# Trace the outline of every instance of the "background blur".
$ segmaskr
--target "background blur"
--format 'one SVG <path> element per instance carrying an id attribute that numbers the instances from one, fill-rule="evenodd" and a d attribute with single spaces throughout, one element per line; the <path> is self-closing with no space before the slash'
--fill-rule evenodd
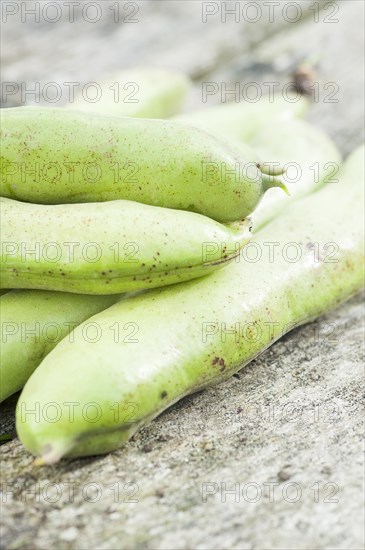
<path id="1" fill-rule="evenodd" d="M 64 462 L 54 468 L 36 468 L 14 435 L 14 398 L 2 404 L 2 433 L 11 434 L 12 440 L 1 446 L 3 546 L 10 549 L 79 548 L 197 549 L 220 548 L 249 549 L 360 549 L 363 543 L 363 481 L 362 448 L 363 410 L 358 398 L 362 380 L 363 303 L 361 295 L 313 323 L 292 332 L 226 383 L 183 400 L 135 435 L 123 449 L 107 456 Z M 329 133 L 345 155 L 364 140 L 364 2 L 360 0 L 327 1 L 203 2 L 196 0 L 18 2 L 2 0 L 2 107 L 38 104 L 61 107 L 67 103 L 70 83 L 80 86 L 99 81 L 120 70 L 139 66 L 176 68 L 185 71 L 195 81 L 184 109 L 202 108 L 236 97 L 226 92 L 239 86 L 239 93 L 248 93 L 250 82 L 265 94 L 273 86 L 279 95 L 303 61 L 315 66 L 313 99 L 308 118 Z M 203 97 L 208 82 L 215 93 Z M 58 98 L 51 94 L 53 90 L 61 90 Z"/>
<path id="2" fill-rule="evenodd" d="M 119 70 L 139 66 L 176 68 L 184 71 L 194 79 L 195 86 L 184 109 L 236 99 L 232 93 L 222 97 L 222 83 L 231 91 L 240 82 L 241 100 L 251 101 L 256 89 L 247 87 L 252 82 L 260 86 L 260 93 L 268 93 L 271 86 L 279 95 L 284 85 L 292 80 L 291 73 L 304 61 L 309 60 L 316 68 L 313 105 L 309 118 L 329 132 L 345 153 L 363 140 L 364 93 L 364 4 L 361 0 L 319 1 L 211 2 L 197 0 L 83 1 L 2 2 L 2 81 L 8 85 L 2 88 L 2 107 L 39 102 L 51 106 L 63 106 L 69 99 L 69 83 L 79 83 L 75 90 L 90 82 L 98 82 Z M 206 103 L 202 104 L 202 85 L 208 82 L 217 83 L 217 93 L 208 96 Z M 53 82 L 59 85 L 58 93 L 49 84 Z M 22 97 L 22 82 L 28 92 Z M 11 82 L 20 85 L 17 92 Z M 32 89 L 39 96 L 36 101 Z"/>

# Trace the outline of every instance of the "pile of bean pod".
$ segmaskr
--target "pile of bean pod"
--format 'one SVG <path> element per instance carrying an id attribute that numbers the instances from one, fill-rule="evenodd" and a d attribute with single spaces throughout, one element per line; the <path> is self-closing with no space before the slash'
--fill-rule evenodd
<path id="1" fill-rule="evenodd" d="M 291 329 L 312 320 L 362 289 L 364 278 L 364 176 L 364 146 L 354 151 L 338 170 L 342 159 L 334 143 L 319 129 L 300 119 L 309 106 L 304 98 L 296 102 L 262 100 L 257 104 L 226 104 L 176 116 L 189 87 L 188 77 L 179 73 L 153 70 L 132 74 L 143 83 L 144 95 L 135 110 L 125 109 L 125 104 L 85 104 L 81 98 L 66 108 L 21 107 L 1 110 L 1 334 L 1 401 L 22 389 L 16 408 L 17 433 L 24 446 L 37 457 L 37 464 L 53 464 L 62 458 L 100 454 L 117 449 L 141 427 L 184 396 L 228 378 Z"/>

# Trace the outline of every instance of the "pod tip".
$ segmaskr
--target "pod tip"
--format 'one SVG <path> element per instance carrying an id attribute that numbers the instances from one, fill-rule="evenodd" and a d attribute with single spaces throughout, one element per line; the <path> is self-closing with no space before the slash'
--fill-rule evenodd
<path id="1" fill-rule="evenodd" d="M 46 464 L 44 458 L 42 457 L 38 457 L 32 462 L 33 466 L 37 467 L 44 466 Z"/>
<path id="2" fill-rule="evenodd" d="M 33 462 L 33 466 L 37 467 L 51 465 L 56 463 L 59 462 L 62 457 L 62 455 L 58 454 L 51 454 L 49 453 L 36 458 Z"/>
<path id="3" fill-rule="evenodd" d="M 69 447 L 63 447 L 57 448 L 50 445 L 46 445 L 43 449 L 41 454 L 33 460 L 33 465 L 36 467 L 50 465 L 54 464 L 60 461 L 61 459 L 66 453 Z"/>

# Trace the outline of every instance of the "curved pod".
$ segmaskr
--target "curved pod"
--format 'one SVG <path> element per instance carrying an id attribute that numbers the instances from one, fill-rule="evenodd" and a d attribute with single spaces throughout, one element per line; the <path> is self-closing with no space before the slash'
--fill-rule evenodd
<path id="1" fill-rule="evenodd" d="M 0 198 L 1 226 L 1 248 L 0 279 L 2 288 L 27 288 L 73 292 L 84 294 L 112 294 L 167 285 L 206 275 L 226 264 L 237 256 L 250 237 L 251 223 L 249 218 L 226 226 L 208 218 L 194 213 L 150 206 L 130 201 L 110 201 L 106 202 L 58 205 L 38 205 Z"/>
<path id="2" fill-rule="evenodd" d="M 50 353 L 27 383 L 19 400 L 17 411 L 17 432 L 26 448 L 47 463 L 55 462 L 63 456 L 78 456 L 105 453 L 119 447 L 140 427 L 184 396 L 229 377 L 288 331 L 315 318 L 360 290 L 364 283 L 364 176 L 358 156 L 358 178 L 354 180 L 344 168 L 340 184 L 330 185 L 314 194 L 294 203 L 276 220 L 258 233 L 253 244 L 263 254 L 258 262 L 238 261 L 208 278 L 149 292 L 126 301 L 117 303 L 92 319 L 101 326 L 102 338 L 94 344 L 86 343 L 82 337 L 82 325 L 75 330 L 73 344 L 63 341 Z M 123 324 L 128 321 L 136 324 L 139 330 L 133 343 L 122 342 L 109 327 Z M 297 259 L 291 262 L 293 251 L 284 253 L 287 242 L 296 243 Z M 57 420 L 51 423 L 46 416 L 46 406 L 50 401 L 56 404 L 51 416 Z M 38 404 L 39 419 L 26 413 Z M 69 402 L 79 404 L 73 409 L 74 421 L 70 422 Z M 268 241 L 278 243 L 272 256 L 267 246 Z M 336 245 L 335 253 L 327 246 L 331 243 Z M 321 255 L 315 253 L 315 242 Z"/>
<path id="3" fill-rule="evenodd" d="M 223 222 L 240 220 L 252 212 L 268 188 L 282 186 L 280 180 L 268 177 L 257 167 L 260 159 L 246 146 L 237 147 L 216 136 L 197 128 L 166 120 L 114 117 L 57 109 L 23 107 L 1 110 L 1 132 L 2 143 L 1 164 L 1 196 L 29 202 L 50 204 L 109 201 L 119 199 L 130 200 L 152 205 L 196 212 Z"/>

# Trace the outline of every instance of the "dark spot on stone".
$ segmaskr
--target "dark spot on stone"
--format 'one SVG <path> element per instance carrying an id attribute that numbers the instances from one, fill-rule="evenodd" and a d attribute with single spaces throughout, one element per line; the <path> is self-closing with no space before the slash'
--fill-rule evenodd
<path id="1" fill-rule="evenodd" d="M 277 476 L 279 481 L 286 481 L 290 479 L 291 477 L 290 465 L 286 465 L 278 472 Z"/>
<path id="2" fill-rule="evenodd" d="M 167 442 L 170 438 L 169 436 L 162 434 L 158 436 L 157 440 L 160 442 Z"/>
<path id="3" fill-rule="evenodd" d="M 321 473 L 323 473 L 325 475 L 330 475 L 332 474 L 332 470 L 330 466 L 326 465 L 322 467 Z"/>
<path id="4" fill-rule="evenodd" d="M 144 453 L 148 453 L 152 451 L 153 449 L 152 444 L 150 443 L 145 444 L 142 448 L 142 452 Z"/>

